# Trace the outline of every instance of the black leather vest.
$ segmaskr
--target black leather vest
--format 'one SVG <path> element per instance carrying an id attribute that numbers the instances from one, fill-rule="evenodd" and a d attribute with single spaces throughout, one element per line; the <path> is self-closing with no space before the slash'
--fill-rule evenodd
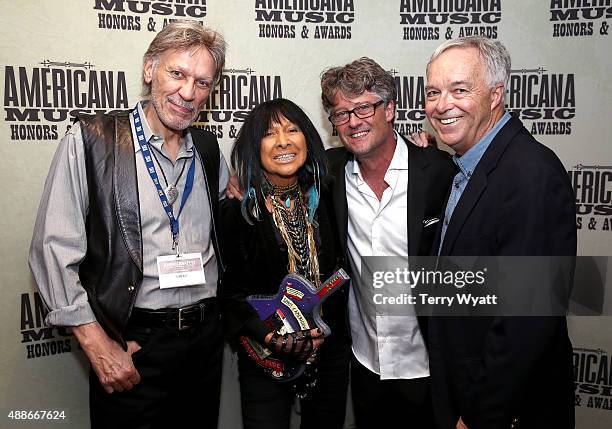
<path id="1" fill-rule="evenodd" d="M 128 112 L 108 115 L 78 115 L 83 135 L 89 197 L 89 211 L 86 219 L 87 253 L 79 268 L 79 275 L 82 285 L 87 292 L 90 305 L 98 321 L 110 337 L 126 346 L 122 334 L 126 326 L 143 278 L 143 248 L 135 154 Z M 217 223 L 219 212 L 218 194 L 219 190 L 219 147 L 214 135 L 206 131 L 190 128 L 194 144 L 202 160 L 213 224 L 211 234 L 219 268 L 219 279 L 222 275 L 223 266 L 217 240 Z"/>

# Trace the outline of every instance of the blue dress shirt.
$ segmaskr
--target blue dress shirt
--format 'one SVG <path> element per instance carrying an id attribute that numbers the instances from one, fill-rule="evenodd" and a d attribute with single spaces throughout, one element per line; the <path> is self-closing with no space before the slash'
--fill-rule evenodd
<path id="1" fill-rule="evenodd" d="M 450 194 L 446 207 L 438 253 L 439 256 L 443 244 L 445 235 L 453 213 L 467 185 L 470 178 L 483 155 L 496 135 L 511 117 L 510 113 L 506 112 L 490 131 L 485 134 L 480 140 L 463 155 L 454 154 L 453 159 L 460 171 L 454 177 Z"/>

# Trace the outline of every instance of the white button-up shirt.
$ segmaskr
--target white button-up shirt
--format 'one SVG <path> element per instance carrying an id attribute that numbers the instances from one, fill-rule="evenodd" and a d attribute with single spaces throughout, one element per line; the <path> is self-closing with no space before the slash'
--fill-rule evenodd
<path id="1" fill-rule="evenodd" d="M 373 288 L 371 284 L 363 284 L 360 278 L 361 270 L 361 256 L 408 256 L 407 217 L 408 167 L 408 150 L 401 136 L 396 134 L 397 145 L 384 179 L 389 187 L 384 190 L 381 201 L 362 178 L 358 162 L 350 160 L 345 167 L 346 192 L 348 207 L 348 247 L 349 261 L 353 273 L 351 290 L 349 296 L 349 314 L 353 345 L 353 352 L 358 361 L 371 371 L 380 375 L 381 379 L 410 379 L 429 376 L 428 356 L 415 314 L 413 306 L 406 304 L 400 308 L 401 316 L 394 310 L 393 315 L 377 314 L 374 306 L 365 300 L 371 299 L 373 293 L 364 288 Z"/>

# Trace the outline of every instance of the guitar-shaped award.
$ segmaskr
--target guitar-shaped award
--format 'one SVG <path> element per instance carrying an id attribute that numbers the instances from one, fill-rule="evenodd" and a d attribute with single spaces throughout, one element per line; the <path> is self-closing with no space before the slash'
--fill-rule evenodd
<path id="1" fill-rule="evenodd" d="M 263 322 L 273 331 L 283 334 L 309 329 L 320 328 L 325 336 L 331 335 L 331 330 L 321 317 L 321 304 L 333 293 L 338 290 L 350 278 L 343 269 L 339 269 L 317 289 L 312 283 L 302 276 L 294 273 L 287 274 L 282 281 L 277 294 L 264 296 L 256 295 L 247 297 L 247 301 L 256 311 Z M 238 339 L 251 359 L 273 378 L 279 381 L 290 381 L 300 376 L 304 371 L 306 364 L 297 360 L 289 355 L 273 352 L 260 343 L 247 336 L 242 336 Z"/>

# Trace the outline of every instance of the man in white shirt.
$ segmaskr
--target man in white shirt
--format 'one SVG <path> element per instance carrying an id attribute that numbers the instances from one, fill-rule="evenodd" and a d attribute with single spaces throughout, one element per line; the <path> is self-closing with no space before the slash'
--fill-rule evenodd
<path id="1" fill-rule="evenodd" d="M 416 316 L 413 306 L 405 305 L 395 309 L 392 314 L 378 311 L 372 300 L 372 286 L 361 281 L 362 257 L 375 256 L 389 257 L 415 255 L 429 255 L 446 194 L 455 170 L 448 156 L 434 148 L 422 149 L 408 142 L 393 129 L 395 111 L 396 89 L 393 77 L 374 61 L 364 57 L 342 67 L 331 68 L 321 76 L 322 102 L 344 146 L 328 150 L 331 172 L 335 177 L 334 194 L 336 214 L 342 246 L 352 278 L 348 312 L 352 338 L 353 358 L 351 372 L 353 405 L 357 424 L 360 428 L 382 427 L 396 421 L 397 411 L 408 417 L 406 427 L 425 428 L 433 426 L 429 385 L 429 369 L 425 320 Z"/>

